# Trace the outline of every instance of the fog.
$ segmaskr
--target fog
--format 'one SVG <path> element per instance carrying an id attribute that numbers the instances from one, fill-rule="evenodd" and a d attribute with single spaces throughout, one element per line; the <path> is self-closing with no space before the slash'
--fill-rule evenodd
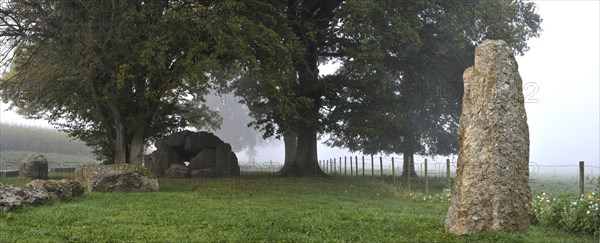
<path id="1" fill-rule="evenodd" d="M 578 161 L 586 161 L 586 171 L 597 176 L 600 172 L 600 76 L 599 72 L 600 60 L 599 44 L 600 40 L 600 3 L 596 1 L 542 1 L 537 3 L 539 7 L 539 13 L 543 19 L 541 37 L 529 40 L 530 51 L 517 58 L 524 85 L 524 94 L 527 101 L 525 105 L 527 113 L 530 133 L 530 160 L 537 168 L 550 173 L 578 173 Z M 241 162 L 267 162 L 282 163 L 284 156 L 283 142 L 273 138 L 263 142 L 260 134 L 245 126 L 251 121 L 244 106 L 236 103 L 237 99 L 231 95 L 221 97 L 208 95 L 207 99 L 212 108 L 220 110 L 231 109 L 229 113 L 237 116 L 225 117 L 223 129 L 214 132 L 225 141 L 232 144 Z M 24 119 L 12 111 L 6 111 L 9 105 L 2 103 L 0 107 L 0 122 L 45 127 L 51 127 L 47 122 Z M 319 159 L 324 160 L 346 156 L 362 156 L 339 148 L 331 148 L 321 144 L 318 148 Z M 335 72 L 336 65 L 320 66 L 321 74 Z M 447 157 L 428 158 L 432 162 L 443 163 Z M 236 137 L 246 145 L 239 145 L 234 141 L 226 141 Z M 450 156 L 451 161 L 456 162 L 456 156 Z M 422 161 L 425 157 L 417 157 L 417 162 Z M 400 155 L 389 155 L 394 156 L 399 160 Z"/>

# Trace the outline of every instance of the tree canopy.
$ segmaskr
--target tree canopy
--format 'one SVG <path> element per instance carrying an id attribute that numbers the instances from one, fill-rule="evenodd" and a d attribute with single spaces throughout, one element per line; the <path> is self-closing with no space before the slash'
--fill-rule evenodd
<path id="1" fill-rule="evenodd" d="M 255 81 L 242 80 L 240 95 L 254 106 L 263 108 L 255 123 L 269 134 L 293 131 L 298 135 L 296 160 L 282 173 L 292 172 L 310 176 L 323 174 L 317 163 L 316 144 L 317 134 L 330 133 L 329 144 L 367 153 L 402 153 L 412 158 L 412 153 L 447 154 L 456 151 L 456 131 L 462 94 L 462 70 L 471 65 L 474 47 L 485 39 L 505 39 L 518 55 L 527 51 L 527 40 L 539 35 L 541 18 L 535 13 L 535 4 L 518 1 L 401 1 L 350 0 L 346 1 L 300 1 L 288 0 L 278 5 L 300 46 L 291 55 L 295 74 L 286 79 L 277 80 L 274 89 L 258 88 L 247 95 L 243 95 Z M 333 75 L 319 75 L 318 65 L 326 62 L 336 62 L 341 68 Z"/>
<path id="2" fill-rule="evenodd" d="M 235 76 L 243 69 L 252 70 L 256 73 L 286 65 L 286 61 L 270 62 L 266 57 L 257 62 L 256 53 L 274 55 L 284 47 L 276 45 L 278 35 L 260 23 L 276 15 L 269 6 L 259 1 L 104 1 L 25 0 L 8 2 L 0 7 L 0 36 L 3 41 L 9 72 L 2 77 L 1 96 L 4 101 L 9 101 L 23 114 L 30 117 L 44 118 L 95 148 L 100 155 L 111 162 L 124 163 L 141 163 L 143 149 L 149 140 L 185 126 L 204 115 L 191 101 Z M 270 70 L 269 77 L 278 76 Z"/>
<path id="3" fill-rule="evenodd" d="M 74 136 L 95 147 L 100 154 L 114 162 L 139 163 L 145 144 L 150 140 L 193 123 L 210 124 L 210 114 L 202 105 L 203 95 L 234 80 L 235 92 L 253 112 L 253 126 L 263 130 L 266 136 L 292 134 L 297 136 L 294 157 L 282 170 L 282 175 L 324 176 L 317 159 L 317 139 L 320 134 L 330 133 L 330 144 L 372 154 L 378 152 L 405 154 L 405 161 L 415 153 L 446 154 L 456 150 L 456 130 L 462 92 L 462 70 L 471 65 L 474 47 L 485 39 L 504 39 L 518 55 L 527 51 L 527 40 L 539 35 L 541 18 L 535 12 L 535 4 L 521 1 L 491 1 L 433 0 L 411 1 L 380 0 L 223 0 L 99 1 L 21 0 L 0 4 L 0 37 L 3 43 L 3 63 L 10 64 L 8 73 L 3 75 L 0 96 L 28 116 L 46 118 Z M 319 64 L 335 61 L 341 67 L 333 75 L 320 75 Z"/>

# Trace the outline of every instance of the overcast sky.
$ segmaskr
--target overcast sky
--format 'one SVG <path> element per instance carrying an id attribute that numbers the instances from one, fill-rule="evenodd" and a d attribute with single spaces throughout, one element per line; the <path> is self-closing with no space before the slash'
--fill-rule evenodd
<path id="1" fill-rule="evenodd" d="M 519 69 L 524 85 L 524 94 L 527 100 L 526 107 L 530 132 L 530 161 L 540 164 L 575 164 L 582 159 L 589 165 L 600 166 L 600 85 L 600 31 L 600 1 L 539 1 L 538 12 L 543 19 L 542 25 L 543 31 L 540 37 L 529 41 L 530 51 L 523 56 L 517 58 Z M 47 122 L 26 120 L 10 111 L 4 111 L 8 105 L 0 103 L 0 122 L 23 124 L 48 127 Z M 256 161 L 283 161 L 283 147 L 260 148 Z M 344 150 L 328 148 L 324 146 L 319 146 L 319 159 L 326 159 L 347 155 Z M 242 160 L 248 160 L 241 152 L 238 156 Z"/>

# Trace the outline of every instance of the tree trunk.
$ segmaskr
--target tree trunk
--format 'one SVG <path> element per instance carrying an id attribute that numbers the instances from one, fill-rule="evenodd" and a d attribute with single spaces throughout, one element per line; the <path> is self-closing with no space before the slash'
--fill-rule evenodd
<path id="1" fill-rule="evenodd" d="M 403 155 L 403 165 L 402 176 L 401 174 L 402 179 L 407 179 L 409 175 L 412 178 L 416 178 L 418 177 L 415 170 L 414 159 L 414 154 L 411 152 L 404 152 Z"/>
<path id="2" fill-rule="evenodd" d="M 285 154 L 284 167 L 291 166 L 295 160 L 296 156 L 297 144 L 297 136 L 296 134 L 292 132 L 287 132 L 289 133 L 284 134 L 284 139 Z"/>
<path id="3" fill-rule="evenodd" d="M 281 175 L 285 177 L 327 177 L 327 175 L 320 167 L 318 163 L 317 152 L 317 132 L 313 129 L 302 129 L 297 135 L 297 146 L 295 160 L 290 164 L 284 167 L 281 172 Z"/>
<path id="4" fill-rule="evenodd" d="M 125 127 L 122 123 L 118 123 L 117 125 L 116 123 L 116 129 L 115 133 L 116 137 L 115 142 L 115 152 L 114 150 L 115 155 L 115 159 L 114 163 L 127 163 L 127 137 L 125 131 Z"/>
<path id="5" fill-rule="evenodd" d="M 128 163 L 127 156 L 127 143 L 128 141 L 126 128 L 122 120 L 120 112 L 117 105 L 114 101 L 108 101 L 113 117 L 114 122 L 115 126 L 115 147 L 114 149 L 115 159 L 114 163 Z"/>
<path id="6" fill-rule="evenodd" d="M 131 139 L 129 149 L 129 163 L 132 164 L 141 165 L 143 161 L 143 154 L 145 146 L 144 135 L 143 137 L 143 132 L 139 131 L 135 132 Z"/>

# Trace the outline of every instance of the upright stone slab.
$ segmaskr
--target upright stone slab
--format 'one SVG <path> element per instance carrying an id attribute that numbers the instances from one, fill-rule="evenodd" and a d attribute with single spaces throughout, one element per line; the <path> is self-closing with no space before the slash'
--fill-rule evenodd
<path id="1" fill-rule="evenodd" d="M 48 179 L 48 161 L 43 155 L 39 154 L 28 154 L 20 163 L 19 173 L 21 177 L 22 176 L 32 179 Z"/>
<path id="2" fill-rule="evenodd" d="M 522 87 L 522 81 L 518 72 L 518 66 L 512 52 L 503 40 L 487 40 L 476 47 L 474 67 L 467 68 L 463 74 L 464 86 L 464 94 L 458 136 L 460 147 L 457 164 L 458 169 L 450 206 L 447 215 L 445 226 L 447 232 L 457 234 L 468 234 L 501 230 L 527 229 L 530 224 L 532 214 L 531 207 L 531 194 L 528 182 L 529 172 L 529 134 Z"/>

